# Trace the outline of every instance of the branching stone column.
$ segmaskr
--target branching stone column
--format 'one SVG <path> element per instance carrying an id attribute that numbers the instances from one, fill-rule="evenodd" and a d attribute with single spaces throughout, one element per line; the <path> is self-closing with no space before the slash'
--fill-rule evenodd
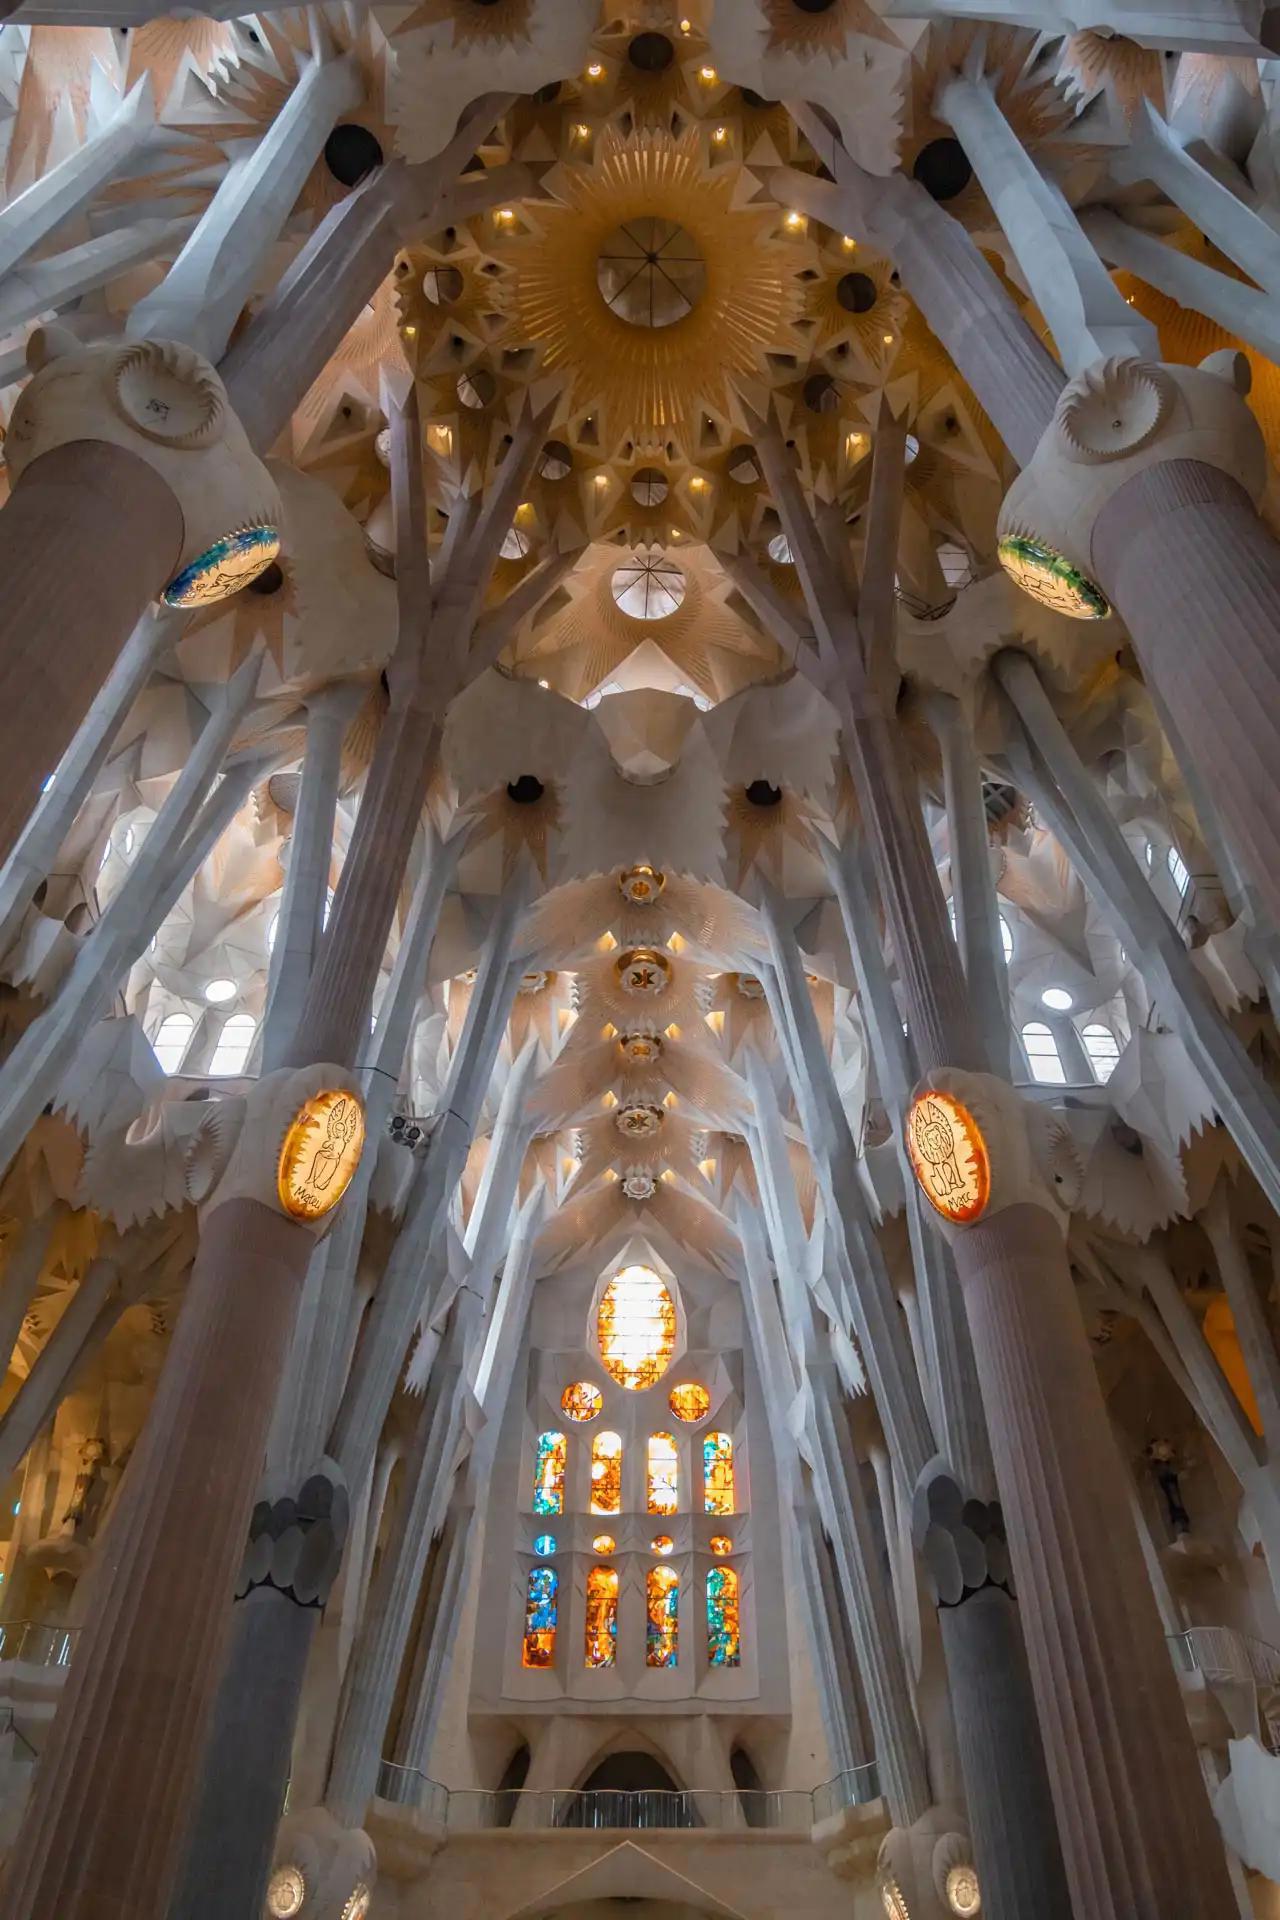
<path id="1" fill-rule="evenodd" d="M 1033 458 L 1008 493 L 999 520 L 1000 558 L 1015 580 L 1033 596 L 1089 619 L 1114 606 L 1129 630 L 1139 662 L 1201 782 L 1213 793 L 1225 836 L 1273 926 L 1280 926 L 1280 800 L 1273 776 L 1280 759 L 1280 545 L 1255 511 L 1267 484 L 1267 460 L 1262 435 L 1244 400 L 1251 374 L 1243 356 L 1224 350 L 1195 368 L 1116 359 L 1088 369 L 1067 388 Z"/>
<path id="2" fill-rule="evenodd" d="M 982 783 L 970 726 L 958 699 L 944 694 L 932 694 L 926 704 L 928 718 L 941 748 L 950 849 L 951 878 L 956 937 L 977 1023 L 989 1058 L 997 1072 L 1008 1071 L 1010 1052 L 1008 985 L 996 891 L 992 880 L 989 829 L 983 800 Z"/>
<path id="3" fill-rule="evenodd" d="M 284 1213 L 276 1189 L 276 1166 L 291 1119 L 323 1088 L 341 1083 L 339 1068 L 322 1068 L 260 1080 L 249 1096 L 230 1162 L 206 1206 L 200 1248 L 157 1394 L 125 1479 L 92 1581 L 93 1599 L 38 1774 L 26 1821 L 10 1856 L 3 1889 L 8 1910 L 26 1920 L 102 1920 L 116 1915 L 158 1920 L 166 1913 L 230 1621 L 227 1596 L 260 1466 L 276 1379 L 286 1350 L 313 1229 Z"/>
<path id="4" fill-rule="evenodd" d="M 818 644 L 821 680 L 841 719 L 843 749 L 864 820 L 900 973 L 909 1028 L 925 1078 L 922 1091 L 948 1087 L 987 1145 L 991 1186 L 976 1220 L 953 1228 L 952 1247 L 977 1361 L 1072 1903 L 1078 1920 L 1186 1920 L 1230 1911 L 1232 1895 L 1225 1860 L 1145 1569 L 1054 1209 L 1054 1176 L 1067 1177 L 1059 1142 L 1043 1136 L 1033 1158 L 1034 1113 L 1004 1081 L 982 1071 L 981 1048 L 888 687 L 894 684 L 892 582 L 904 439 L 902 425 L 882 415 L 874 454 L 867 553 L 858 616 L 813 524 L 775 419 L 753 421 L 755 440 L 803 585 Z"/>
<path id="5" fill-rule="evenodd" d="M 149 602 L 163 594 L 173 606 L 207 604 L 235 591 L 267 566 L 279 544 L 280 507 L 274 483 L 251 450 L 215 370 L 190 349 L 159 340 L 88 347 L 52 329 L 32 335 L 33 375 L 13 409 L 5 450 L 14 492 L 0 515 L 0 574 L 7 586 L 0 616 L 0 757 L 6 772 L 0 812 L 0 851 L 7 853 Z"/>

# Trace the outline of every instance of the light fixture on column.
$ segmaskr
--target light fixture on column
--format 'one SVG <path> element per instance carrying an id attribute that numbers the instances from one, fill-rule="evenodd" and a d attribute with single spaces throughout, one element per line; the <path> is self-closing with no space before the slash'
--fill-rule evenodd
<path id="1" fill-rule="evenodd" d="M 310 1096 L 297 1111 L 284 1136 L 277 1164 L 277 1193 L 284 1211 L 294 1218 L 306 1221 L 318 1220 L 334 1208 L 346 1190 L 360 1160 L 365 1134 L 364 1114 L 360 1099 L 348 1088 L 327 1089 Z"/>
<path id="2" fill-rule="evenodd" d="M 908 1152 L 919 1186 L 936 1210 L 946 1219 L 957 1224 L 970 1224 L 983 1214 L 990 1196 L 990 1164 L 987 1149 L 976 1120 L 966 1107 L 952 1095 L 937 1089 L 925 1089 L 914 1098 L 907 1121 L 906 1135 Z"/>

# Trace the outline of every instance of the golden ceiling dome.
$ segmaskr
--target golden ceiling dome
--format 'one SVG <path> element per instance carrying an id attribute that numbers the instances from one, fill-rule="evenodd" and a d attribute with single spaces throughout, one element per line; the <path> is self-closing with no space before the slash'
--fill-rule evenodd
<path id="1" fill-rule="evenodd" d="M 672 969 L 670 959 L 658 949 L 634 948 L 620 954 L 614 964 L 616 976 L 623 991 L 633 995 L 655 997 L 665 992 L 671 980 Z"/>

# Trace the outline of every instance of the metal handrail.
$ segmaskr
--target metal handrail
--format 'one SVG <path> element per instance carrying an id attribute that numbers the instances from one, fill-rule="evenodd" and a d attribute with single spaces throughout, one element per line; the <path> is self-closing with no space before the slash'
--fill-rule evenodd
<path id="1" fill-rule="evenodd" d="M 1264 1686 L 1280 1686 L 1280 1650 L 1261 1640 L 1230 1627 L 1205 1625 L 1191 1627 L 1169 1637 L 1179 1664 L 1187 1671 L 1197 1671 L 1211 1679 L 1250 1681 Z"/>
<path id="2" fill-rule="evenodd" d="M 448 1789 L 419 1769 L 382 1761 L 376 1790 L 382 1799 L 426 1809 L 437 1823 L 459 1833 L 513 1828 L 520 1830 L 765 1830 L 803 1832 L 847 1806 L 864 1804 L 878 1797 L 879 1785 L 875 1763 L 847 1770 L 813 1789 L 640 1789 Z"/>
<path id="3" fill-rule="evenodd" d="M 66 1668 L 69 1664 L 79 1631 L 44 1622 L 30 1620 L 0 1624 L 0 1662 L 19 1661 L 36 1666 Z"/>

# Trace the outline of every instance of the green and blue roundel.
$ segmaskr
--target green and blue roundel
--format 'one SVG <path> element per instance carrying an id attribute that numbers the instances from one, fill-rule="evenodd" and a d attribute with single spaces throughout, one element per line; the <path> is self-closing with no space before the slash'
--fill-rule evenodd
<path id="1" fill-rule="evenodd" d="M 217 603 L 237 592 L 264 571 L 279 554 L 281 542 L 278 529 L 267 525 L 256 525 L 235 530 L 216 541 L 179 572 L 162 591 L 161 600 L 168 606 L 186 609 Z"/>

